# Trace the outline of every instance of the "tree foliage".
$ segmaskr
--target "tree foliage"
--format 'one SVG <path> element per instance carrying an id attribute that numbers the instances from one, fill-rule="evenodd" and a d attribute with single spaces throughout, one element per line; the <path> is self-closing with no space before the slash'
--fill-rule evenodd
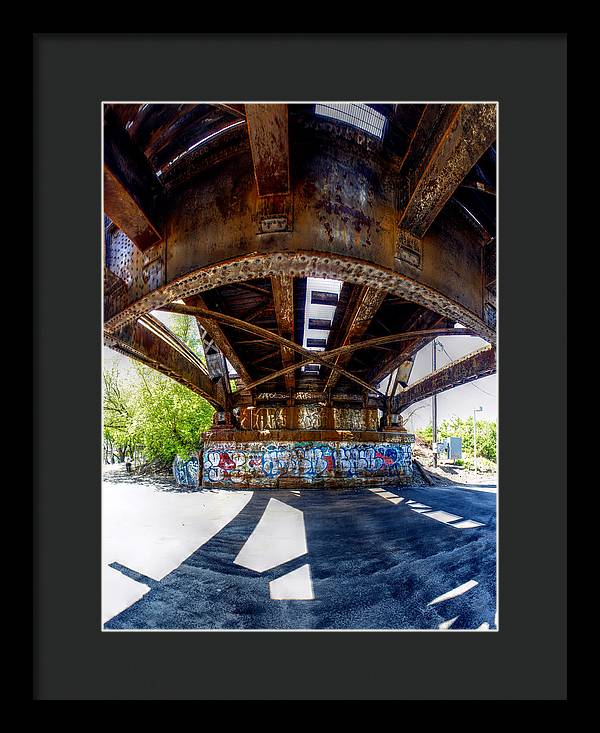
<path id="1" fill-rule="evenodd" d="M 177 455 L 185 457 L 198 448 L 201 433 L 210 426 L 214 409 L 208 402 L 187 388 L 164 375 L 142 364 L 134 362 L 134 379 L 127 379 L 115 368 L 104 372 L 104 431 L 105 445 L 109 446 L 118 460 L 133 459 L 136 454 L 143 456 L 143 460 L 170 464 Z M 175 319 L 170 329 L 199 355 L 203 356 L 196 328 L 192 328 L 188 318 L 184 316 Z"/>
<path id="2" fill-rule="evenodd" d="M 456 416 L 449 420 L 444 420 L 438 427 L 438 440 L 442 440 L 448 437 L 460 437 L 462 441 L 462 448 L 463 456 L 468 457 L 473 456 L 473 417 L 462 419 Z M 496 422 L 477 419 L 477 455 L 494 462 L 497 460 L 497 429 Z M 425 428 L 417 431 L 417 435 L 431 447 L 432 443 L 432 424 Z"/>

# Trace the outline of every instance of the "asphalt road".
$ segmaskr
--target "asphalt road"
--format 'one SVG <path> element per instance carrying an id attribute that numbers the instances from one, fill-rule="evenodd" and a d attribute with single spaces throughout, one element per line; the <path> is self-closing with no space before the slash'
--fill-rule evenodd
<path id="1" fill-rule="evenodd" d="M 437 487 L 387 489 L 404 500 L 397 503 L 366 489 L 347 491 L 306 490 L 298 494 L 288 491 L 256 491 L 236 517 L 158 582 L 116 562 L 112 568 L 151 588 L 145 596 L 104 624 L 104 629 L 405 629 L 491 629 L 496 629 L 496 494 L 461 487 Z M 276 506 L 297 517 L 287 506 L 303 512 L 306 553 L 261 572 L 234 562 L 256 528 L 272 498 L 269 511 Z M 273 600 L 268 583 L 309 564 L 313 598 L 309 600 Z M 457 515 L 450 525 L 427 515 L 439 511 Z M 473 520 L 482 526 L 456 527 L 463 519 Z M 436 600 L 458 588 L 461 595 Z M 427 507 L 420 514 L 408 500 Z M 278 541 L 272 523 L 267 531 L 274 532 L 273 543 Z"/>

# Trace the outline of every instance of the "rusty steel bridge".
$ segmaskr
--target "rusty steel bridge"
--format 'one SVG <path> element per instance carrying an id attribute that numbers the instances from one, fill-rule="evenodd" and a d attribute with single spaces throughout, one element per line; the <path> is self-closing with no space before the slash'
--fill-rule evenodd
<path id="1" fill-rule="evenodd" d="M 400 413 L 412 403 L 496 371 L 496 104 L 383 104 L 359 105 L 372 127 L 353 124 L 311 104 L 104 104 L 104 336 L 106 345 L 163 372 L 205 398 L 216 408 L 214 429 L 222 440 L 254 442 L 267 427 L 270 440 L 340 440 L 340 431 L 350 431 L 361 444 L 403 431 Z M 434 338 L 448 334 L 478 335 L 488 346 L 447 365 L 407 387 L 408 376 L 415 353 Z M 206 358 L 205 363 L 151 313 L 158 311 L 185 314 L 196 319 Z M 337 290 L 318 286 L 323 278 L 338 284 Z"/>

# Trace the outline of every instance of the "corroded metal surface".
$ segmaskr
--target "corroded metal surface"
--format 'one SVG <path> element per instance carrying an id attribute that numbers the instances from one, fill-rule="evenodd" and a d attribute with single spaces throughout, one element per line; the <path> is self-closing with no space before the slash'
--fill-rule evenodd
<path id="1" fill-rule="evenodd" d="M 278 326 L 279 335 L 290 340 L 294 339 L 294 313 L 293 290 L 293 278 L 289 276 L 280 275 L 282 276 L 271 277 L 274 307 Z M 294 351 L 282 344 L 281 351 L 282 363 L 285 368 L 295 363 Z M 285 375 L 285 385 L 288 390 L 294 389 L 295 385 L 294 372 L 290 372 Z"/>
<path id="2" fill-rule="evenodd" d="M 456 302 L 429 288 L 394 271 L 353 258 L 328 256 L 308 251 L 292 253 L 253 254 L 190 273 L 142 298 L 106 320 L 105 329 L 109 332 L 135 320 L 146 312 L 181 299 L 224 285 L 254 279 L 265 275 L 274 276 L 292 274 L 296 277 L 320 277 L 338 279 L 383 290 L 406 299 L 442 314 L 472 329 L 475 333 L 491 343 L 495 342 L 495 333 L 482 320 Z"/>
<path id="3" fill-rule="evenodd" d="M 495 221 L 495 108 L 494 104 L 377 104 L 386 121 L 386 135 L 380 140 L 354 127 L 316 114 L 309 104 L 220 104 L 107 105 L 105 122 L 105 210 L 114 222 L 105 228 L 105 334 L 108 343 L 204 393 L 235 422 L 238 412 L 242 430 L 253 419 L 266 430 L 374 429 L 378 422 L 376 407 L 385 408 L 385 426 L 395 418 L 378 384 L 433 337 L 459 323 L 494 345 L 496 320 Z M 198 365 L 160 337 L 152 344 L 139 321 L 156 308 L 195 315 L 207 350 L 213 383 L 194 372 Z M 301 346 L 308 276 L 343 281 L 335 316 L 312 323 L 327 334 L 327 351 L 308 351 Z M 236 369 L 238 392 L 230 395 L 225 359 Z M 460 378 L 480 364 L 468 362 L 455 370 Z"/>
<path id="4" fill-rule="evenodd" d="M 393 403 L 394 412 L 400 412 L 416 402 L 431 396 L 481 377 L 496 373 L 496 356 L 495 349 L 491 347 L 482 348 L 448 364 L 414 383 L 394 398 Z"/>
<path id="5" fill-rule="evenodd" d="M 429 156 L 423 155 L 419 164 L 422 174 L 413 184 L 409 199 L 399 218 L 399 230 L 418 238 L 422 238 L 444 205 L 480 157 L 496 138 L 496 104 L 465 104 L 457 106 L 451 121 L 443 130 L 443 136 Z"/>
<path id="6" fill-rule="evenodd" d="M 372 320 L 382 304 L 387 294 L 381 289 L 365 286 L 360 291 L 353 308 L 349 311 L 350 315 L 343 327 L 343 337 L 340 345 L 347 345 L 359 339 L 363 336 Z M 326 385 L 326 390 L 333 390 L 339 379 L 340 373 L 332 370 Z M 349 361 L 349 356 L 338 356 L 335 363 L 345 367 Z"/>
<path id="7" fill-rule="evenodd" d="M 113 334 L 105 334 L 105 344 L 116 350 L 148 365 L 174 379 L 198 394 L 215 406 L 223 406 L 225 402 L 225 395 L 221 385 L 214 385 L 200 365 L 195 362 L 183 348 L 177 348 L 138 321 L 134 326 L 128 326 Z"/>

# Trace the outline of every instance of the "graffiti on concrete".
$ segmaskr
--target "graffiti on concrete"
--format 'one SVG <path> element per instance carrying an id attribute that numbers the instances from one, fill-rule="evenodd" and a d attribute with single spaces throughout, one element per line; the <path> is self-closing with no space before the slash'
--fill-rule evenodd
<path id="1" fill-rule="evenodd" d="M 253 409 L 249 409 L 247 407 L 240 409 L 240 425 L 243 430 L 261 430 L 265 429 L 272 430 L 285 429 L 287 425 L 287 412 L 286 408 L 272 407 L 264 407 Z"/>
<path id="2" fill-rule="evenodd" d="M 200 471 L 199 458 L 197 454 L 193 454 L 185 460 L 176 455 L 173 465 L 173 474 L 176 481 L 179 485 L 194 487 L 199 487 L 199 475 Z"/>
<path id="3" fill-rule="evenodd" d="M 378 417 L 376 409 L 360 409 L 334 408 L 334 416 L 336 427 L 342 430 L 354 431 L 367 430 L 376 430 Z"/>
<path id="4" fill-rule="evenodd" d="M 298 428 L 302 430 L 318 430 L 324 427 L 323 411 L 319 405 L 306 405 L 298 408 Z"/>
<path id="5" fill-rule="evenodd" d="M 210 485 L 212 483 L 272 485 L 282 478 L 295 478 L 308 482 L 334 478 L 357 479 L 368 477 L 408 477 L 412 475 L 412 443 L 407 441 L 378 443 L 324 442 L 230 443 L 212 443 L 205 448 L 203 466 L 203 483 Z"/>

